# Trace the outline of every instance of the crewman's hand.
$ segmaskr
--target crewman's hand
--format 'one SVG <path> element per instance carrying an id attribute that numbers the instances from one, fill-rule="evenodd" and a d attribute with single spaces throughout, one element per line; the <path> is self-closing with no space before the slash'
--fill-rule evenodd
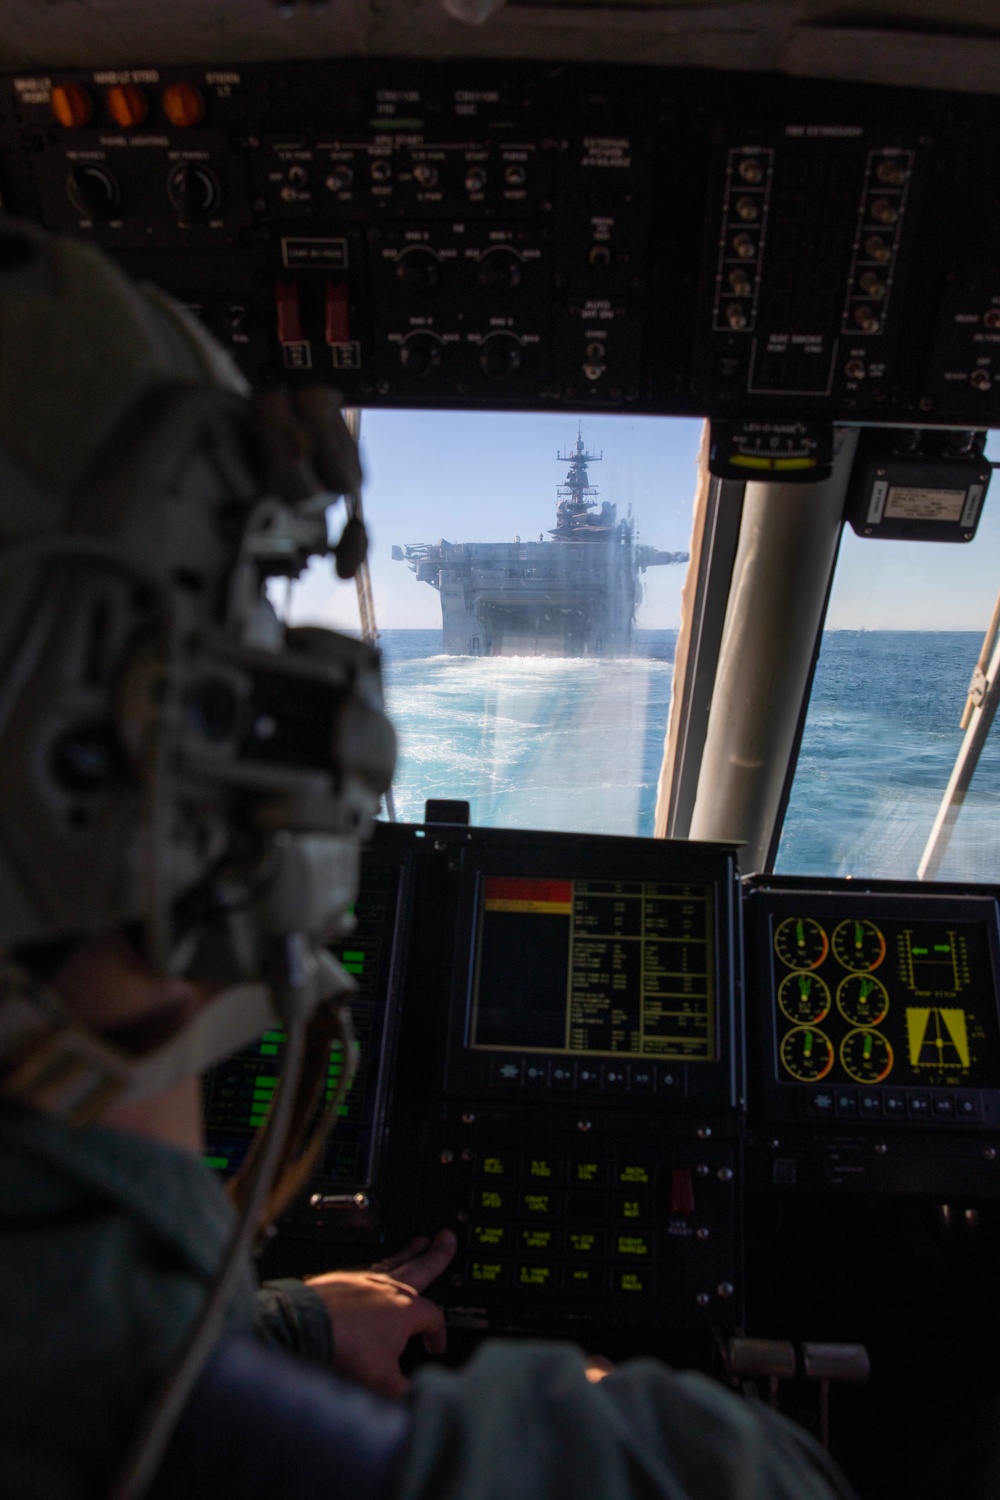
<path id="1" fill-rule="evenodd" d="M 447 1268 L 456 1250 L 455 1236 L 444 1229 L 430 1243 L 424 1238 L 414 1240 L 401 1251 L 363 1271 L 332 1272 L 309 1280 L 307 1284 L 321 1295 L 333 1325 L 335 1370 L 372 1390 L 395 1397 L 405 1394 L 409 1384 L 399 1368 L 399 1359 L 411 1338 L 420 1334 L 428 1354 L 441 1355 L 446 1349 L 445 1315 L 438 1306 L 419 1294 Z"/>

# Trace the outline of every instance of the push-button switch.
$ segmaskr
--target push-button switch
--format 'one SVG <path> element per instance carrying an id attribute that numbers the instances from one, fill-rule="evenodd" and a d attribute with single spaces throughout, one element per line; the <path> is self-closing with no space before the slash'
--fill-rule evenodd
<path id="1" fill-rule="evenodd" d="M 567 1253 L 575 1258 L 596 1258 L 601 1256 L 604 1250 L 605 1238 L 604 1231 L 597 1229 L 574 1229 L 567 1230 L 566 1237 L 566 1247 Z"/>
<path id="2" fill-rule="evenodd" d="M 554 1248 L 555 1234 L 555 1229 L 534 1226 L 520 1228 L 518 1241 L 519 1249 L 524 1252 L 539 1253 L 551 1252 Z"/>
<path id="3" fill-rule="evenodd" d="M 472 1260 L 470 1271 L 470 1282 L 482 1287 L 501 1287 L 505 1280 L 505 1267 L 501 1261 Z"/>
<path id="4" fill-rule="evenodd" d="M 623 1163 L 618 1167 L 616 1177 L 618 1182 L 623 1185 L 651 1185 L 653 1169 L 647 1165 Z"/>
<path id="5" fill-rule="evenodd" d="M 583 1264 L 575 1263 L 563 1267 L 563 1289 L 584 1301 L 605 1295 L 607 1281 L 607 1273 L 604 1267 L 591 1263 Z"/>
<path id="6" fill-rule="evenodd" d="M 473 1195 L 473 1210 L 476 1215 L 497 1216 L 509 1215 L 513 1207 L 513 1193 L 499 1186 L 477 1187 Z"/>
<path id="7" fill-rule="evenodd" d="M 556 1194 L 545 1191 L 528 1190 L 521 1193 L 519 1201 L 521 1216 L 532 1219 L 550 1219 L 556 1217 L 558 1213 L 558 1198 Z"/>
<path id="8" fill-rule="evenodd" d="M 492 1181 L 500 1179 L 513 1179 L 515 1172 L 515 1163 L 514 1158 L 501 1154 L 484 1154 L 479 1159 L 476 1165 L 476 1178 Z"/>
<path id="9" fill-rule="evenodd" d="M 570 1183 L 575 1186 L 603 1186 L 606 1181 L 606 1167 L 604 1163 L 593 1161 L 575 1161 L 570 1164 L 569 1173 Z"/>
<path id="10" fill-rule="evenodd" d="M 644 1268 L 636 1269 L 630 1267 L 629 1269 L 618 1269 L 613 1274 L 612 1287 L 613 1293 L 638 1298 L 647 1296 L 651 1293 L 653 1285 L 652 1271 Z"/>
<path id="11" fill-rule="evenodd" d="M 615 1236 L 613 1247 L 616 1257 L 630 1261 L 638 1259 L 651 1259 L 653 1254 L 653 1242 L 648 1236 L 624 1234 L 619 1233 Z"/>
<path id="12" fill-rule="evenodd" d="M 477 1248 L 487 1248 L 498 1252 L 504 1249 L 508 1243 L 509 1231 L 506 1225 L 477 1223 L 473 1225 L 471 1237 L 473 1246 Z"/>
<path id="13" fill-rule="evenodd" d="M 560 1162 L 553 1158 L 528 1156 L 523 1159 L 521 1171 L 522 1179 L 542 1185 L 550 1185 L 558 1181 L 560 1176 Z"/>
<path id="14" fill-rule="evenodd" d="M 553 1265 L 532 1263 L 520 1263 L 516 1268 L 515 1279 L 515 1284 L 520 1288 L 536 1292 L 541 1292 L 554 1289 L 556 1285 L 556 1271 Z"/>
<path id="15" fill-rule="evenodd" d="M 616 1196 L 613 1211 L 614 1220 L 618 1223 L 633 1226 L 649 1224 L 652 1219 L 652 1202 L 649 1194 L 640 1191 Z"/>

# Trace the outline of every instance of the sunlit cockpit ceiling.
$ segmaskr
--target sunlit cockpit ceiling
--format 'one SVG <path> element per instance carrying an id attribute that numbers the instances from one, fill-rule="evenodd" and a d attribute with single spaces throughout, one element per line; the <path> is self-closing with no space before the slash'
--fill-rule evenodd
<path id="1" fill-rule="evenodd" d="M 790 4 L 744 0 L 724 6 L 702 0 L 507 0 L 483 25 L 467 25 L 449 15 L 437 0 L 188 0 L 5 0 L 0 15 L 0 69 L 210 61 L 242 61 L 351 55 L 483 56 L 631 62 L 781 71 L 801 75 L 981 91 L 1000 91 L 1000 21 L 995 0 L 794 0 Z M 490 9 L 490 0 L 454 0 L 454 10 Z"/>

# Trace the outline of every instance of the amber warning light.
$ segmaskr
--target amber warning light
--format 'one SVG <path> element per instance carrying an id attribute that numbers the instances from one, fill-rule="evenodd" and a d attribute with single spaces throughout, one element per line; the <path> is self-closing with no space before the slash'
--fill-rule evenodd
<path id="1" fill-rule="evenodd" d="M 50 104 L 54 116 L 59 123 L 66 128 L 79 128 L 89 123 L 93 112 L 93 104 L 90 96 L 85 89 L 74 83 L 53 86 L 50 96 Z"/>
<path id="2" fill-rule="evenodd" d="M 199 90 L 189 83 L 181 82 L 166 86 L 162 96 L 162 108 L 167 118 L 174 127 L 187 128 L 197 125 L 203 119 L 205 111 L 204 100 Z"/>
<path id="3" fill-rule="evenodd" d="M 117 85 L 108 89 L 104 99 L 109 117 L 118 125 L 125 128 L 133 128 L 142 124 L 147 118 L 149 111 L 148 101 L 142 89 L 134 85 Z"/>

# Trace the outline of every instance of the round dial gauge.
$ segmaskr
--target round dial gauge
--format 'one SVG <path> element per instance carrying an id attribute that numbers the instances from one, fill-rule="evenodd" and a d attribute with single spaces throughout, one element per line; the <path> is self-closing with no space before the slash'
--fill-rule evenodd
<path id="1" fill-rule="evenodd" d="M 797 1026 L 786 1034 L 780 1045 L 780 1055 L 783 1066 L 795 1078 L 804 1082 L 817 1082 L 828 1074 L 834 1063 L 834 1049 L 828 1037 L 822 1031 L 806 1026 Z"/>
<path id="2" fill-rule="evenodd" d="M 775 951 L 780 960 L 790 968 L 797 970 L 809 970 L 818 968 L 823 962 L 829 950 L 829 942 L 825 931 L 816 920 L 806 917 L 790 917 L 781 922 L 775 931 L 774 940 Z"/>
<path id="3" fill-rule="evenodd" d="M 884 1018 L 889 1008 L 889 996 L 882 983 L 868 973 L 856 973 L 848 975 L 837 988 L 837 1005 L 842 1015 L 854 1026 L 867 1027 L 878 1025 Z"/>
<path id="4" fill-rule="evenodd" d="M 850 1077 L 860 1083 L 873 1084 L 883 1081 L 893 1069 L 894 1057 L 891 1045 L 880 1031 L 868 1029 L 854 1029 L 845 1036 L 840 1046 L 840 1060 L 845 1070 Z"/>
<path id="5" fill-rule="evenodd" d="M 781 982 L 777 996 L 780 1008 L 786 1017 L 796 1025 L 818 1024 L 831 1009 L 831 996 L 828 987 L 818 975 L 808 971 L 787 974 Z"/>
<path id="6" fill-rule="evenodd" d="M 880 929 L 871 922 L 863 919 L 850 919 L 839 924 L 833 933 L 832 944 L 834 955 L 844 967 L 856 972 L 875 970 L 886 957 L 886 941 Z"/>

